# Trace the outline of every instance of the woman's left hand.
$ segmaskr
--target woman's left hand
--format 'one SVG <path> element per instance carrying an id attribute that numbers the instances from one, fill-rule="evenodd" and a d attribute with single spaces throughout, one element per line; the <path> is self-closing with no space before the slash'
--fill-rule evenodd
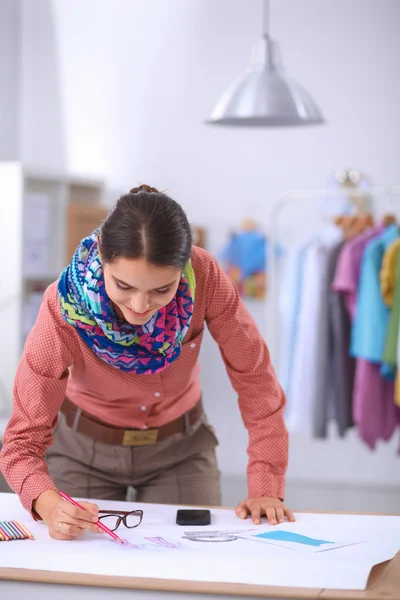
<path id="1" fill-rule="evenodd" d="M 251 515 L 253 524 L 260 524 L 261 520 L 261 516 L 266 515 L 269 524 L 274 525 L 285 522 L 285 516 L 290 522 L 294 522 L 295 518 L 291 510 L 287 508 L 279 498 L 269 497 L 261 497 L 259 498 L 249 498 L 238 505 L 235 510 L 236 515 L 240 518 L 245 519 L 249 515 Z"/>

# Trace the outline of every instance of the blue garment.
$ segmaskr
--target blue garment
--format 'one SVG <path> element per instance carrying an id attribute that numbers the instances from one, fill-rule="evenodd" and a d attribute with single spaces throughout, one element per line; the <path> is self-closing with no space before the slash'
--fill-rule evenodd
<path id="1" fill-rule="evenodd" d="M 242 278 L 245 279 L 256 273 L 264 272 L 268 269 L 269 263 L 269 257 L 271 250 L 269 241 L 262 232 L 255 230 L 244 231 L 233 233 L 225 249 L 223 250 L 221 258 L 232 266 L 236 267 L 240 270 Z M 274 248 L 275 256 L 280 257 L 283 253 L 283 249 L 281 245 L 276 244 Z"/>
<path id="2" fill-rule="evenodd" d="M 265 250 L 266 242 L 264 234 L 256 230 L 243 231 L 233 234 L 228 244 L 223 253 L 223 259 L 227 261 L 230 265 L 234 266 L 240 269 L 242 277 L 246 278 L 251 275 L 258 272 L 264 272 L 266 259 L 265 254 Z"/>
<path id="3" fill-rule="evenodd" d="M 394 381 L 395 379 L 396 371 L 396 367 L 390 364 L 386 363 L 382 363 L 380 371 L 382 376 L 386 379 L 390 381 Z"/>
<path id="4" fill-rule="evenodd" d="M 389 310 L 382 298 L 380 287 L 380 273 L 384 252 L 399 236 L 398 224 L 392 224 L 383 231 L 380 235 L 373 239 L 367 244 L 362 258 L 354 321 L 352 327 L 351 335 L 350 352 L 353 357 L 362 358 L 371 362 L 380 363 L 383 355 L 389 316 Z"/>

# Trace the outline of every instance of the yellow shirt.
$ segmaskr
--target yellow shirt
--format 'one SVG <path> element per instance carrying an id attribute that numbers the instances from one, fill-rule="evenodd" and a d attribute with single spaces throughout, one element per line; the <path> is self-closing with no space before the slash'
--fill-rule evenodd
<path id="1" fill-rule="evenodd" d="M 400 407 L 400 380 L 398 372 L 396 373 L 395 382 L 395 396 L 394 400 L 396 405 Z"/>
<path id="2" fill-rule="evenodd" d="M 400 249 L 400 238 L 394 241 L 388 248 L 384 254 L 380 275 L 380 281 L 381 293 L 386 306 L 391 307 L 393 303 L 393 298 L 396 280 L 396 263 L 398 250 Z"/>
<path id="3" fill-rule="evenodd" d="M 380 273 L 380 284 L 382 296 L 385 303 L 388 307 L 392 307 L 393 303 L 393 299 L 396 282 L 396 262 L 398 257 L 398 253 L 400 249 L 400 238 L 392 243 L 385 252 Z M 395 402 L 400 408 L 400 379 L 399 374 L 397 371 L 395 381 Z"/>

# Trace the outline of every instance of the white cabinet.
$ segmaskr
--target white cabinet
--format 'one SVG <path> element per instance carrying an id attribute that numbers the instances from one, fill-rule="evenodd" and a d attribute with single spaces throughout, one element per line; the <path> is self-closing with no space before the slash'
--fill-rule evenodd
<path id="1" fill-rule="evenodd" d="M 58 278 L 63 268 L 69 261 L 72 247 L 77 237 L 77 226 L 80 226 L 79 235 L 86 227 L 81 225 L 80 208 L 89 228 L 91 224 L 87 216 L 92 214 L 92 220 L 95 224 L 107 212 L 104 207 L 104 185 L 102 181 L 90 178 L 70 176 L 63 173 L 41 172 L 27 168 L 16 162 L 0 163 L 0 326 L 1 330 L 0 345 L 0 416 L 10 414 L 13 380 L 26 338 L 36 318 L 42 295 L 47 286 Z M 92 231 L 84 231 L 85 236 Z"/>

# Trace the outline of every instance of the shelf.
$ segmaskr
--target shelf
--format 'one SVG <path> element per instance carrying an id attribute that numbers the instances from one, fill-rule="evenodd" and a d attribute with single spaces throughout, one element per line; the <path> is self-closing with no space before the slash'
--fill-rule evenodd
<path id="1" fill-rule="evenodd" d="M 58 280 L 60 276 L 61 272 L 61 271 L 58 273 L 38 275 L 23 275 L 23 278 L 26 283 L 31 283 L 52 282 Z"/>
<path id="2" fill-rule="evenodd" d="M 58 171 L 51 169 L 46 169 L 46 170 L 30 166 L 24 165 L 23 168 L 24 177 L 27 179 L 38 180 L 49 182 L 55 182 L 60 184 L 73 185 L 75 184 L 87 187 L 95 187 L 99 189 L 104 189 L 104 181 L 95 176 L 90 176 L 78 173 L 74 174 Z"/>

